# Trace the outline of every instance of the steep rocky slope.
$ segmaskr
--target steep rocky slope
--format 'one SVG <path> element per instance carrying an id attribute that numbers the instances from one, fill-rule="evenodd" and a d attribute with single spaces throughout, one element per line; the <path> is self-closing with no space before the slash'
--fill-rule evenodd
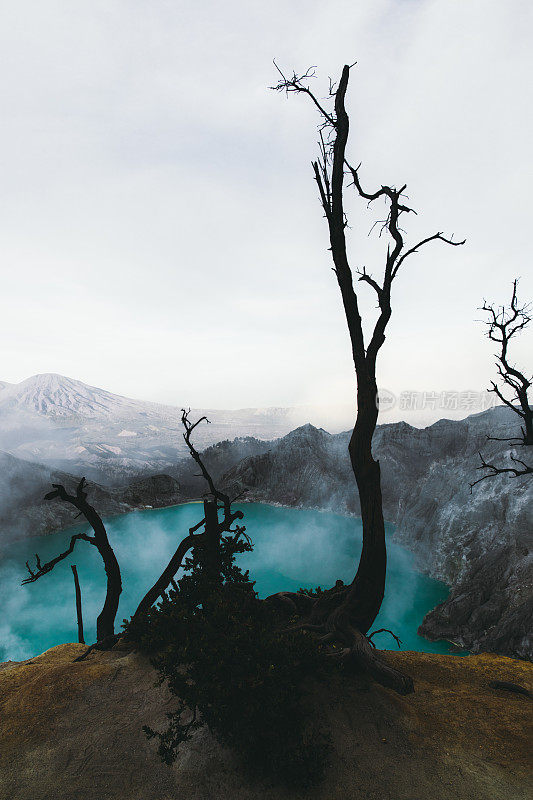
<path id="1" fill-rule="evenodd" d="M 418 555 L 419 568 L 453 586 L 451 597 L 422 625 L 422 633 L 432 638 L 450 638 L 474 651 L 484 649 L 533 658 L 531 607 L 533 592 L 533 567 L 531 553 L 533 522 L 533 482 L 529 476 L 514 479 L 503 476 L 484 481 L 470 490 L 470 485 L 478 476 L 479 452 L 501 464 L 508 461 L 509 447 L 505 442 L 487 441 L 487 435 L 501 437 L 515 433 L 515 414 L 506 408 L 497 408 L 458 422 L 443 420 L 421 431 L 401 422 L 377 427 L 373 450 L 381 465 L 385 517 L 396 524 L 396 538 Z M 251 500 L 309 506 L 359 514 L 359 506 L 347 453 L 349 434 L 332 435 L 307 425 L 276 442 L 268 452 L 244 460 L 226 473 L 224 480 L 233 493 L 246 489 Z"/>
<path id="2" fill-rule="evenodd" d="M 64 376 L 55 374 L 41 374 L 30 377 L 18 384 L 0 384 L 0 449 L 18 457 L 45 464 L 51 468 L 84 476 L 99 483 L 120 485 L 140 474 L 166 473 L 187 451 L 183 438 L 181 419 L 181 405 L 173 406 L 127 398 Z M 299 424 L 323 413 L 313 408 L 280 408 L 275 407 L 229 410 L 192 410 L 192 418 L 207 416 L 211 424 L 202 424 L 195 431 L 196 447 L 203 449 L 222 440 L 252 435 L 257 439 L 271 440 L 288 433 Z"/>
<path id="3" fill-rule="evenodd" d="M 39 535 L 64 528 L 74 523 L 74 509 L 69 505 L 56 501 L 44 501 L 44 495 L 50 491 L 53 483 L 64 484 L 69 492 L 74 490 L 80 478 L 69 474 L 52 470 L 45 466 L 18 459 L 9 454 L 0 452 L 0 553 L 3 545 L 13 539 Z M 102 516 L 125 513 L 136 508 L 150 506 L 156 507 L 179 503 L 182 499 L 177 480 L 169 475 L 156 475 L 133 481 L 123 487 L 113 489 L 93 483 L 89 485 L 89 498 Z"/>
<path id="4" fill-rule="evenodd" d="M 26 662 L 0 664 L 0 800 L 89 800 L 169 800 L 186 796 L 189 800 L 289 800 L 303 795 L 246 780 L 234 755 L 220 747 L 204 728 L 196 732 L 172 768 L 159 763 L 154 742 L 146 739 L 141 729 L 145 724 L 158 728 L 165 724 L 165 713 L 176 706 L 164 687 L 155 686 L 156 675 L 146 660 L 134 652 L 116 650 L 93 654 L 84 661 L 73 664 L 73 658 L 85 649 L 80 644 L 62 645 Z M 312 702 L 325 729 L 331 730 L 335 756 L 324 782 L 305 794 L 318 800 L 472 800 L 525 800 L 530 797 L 530 744 L 531 700 L 525 696 L 489 687 L 492 680 L 512 681 L 533 690 L 532 665 L 497 656 L 454 657 L 407 652 L 388 652 L 388 659 L 415 679 L 415 693 L 404 698 L 356 676 L 314 690 Z"/>
<path id="5" fill-rule="evenodd" d="M 498 547 L 474 558 L 467 564 L 463 576 L 455 583 L 448 599 L 427 615 L 419 629 L 419 634 L 431 640 L 447 638 L 475 652 L 486 651 L 513 654 L 525 659 L 533 659 L 533 573 L 531 548 L 519 543 Z"/>
<path id="6" fill-rule="evenodd" d="M 430 638 L 449 638 L 474 651 L 482 649 L 533 658 L 531 615 L 533 576 L 531 537 L 533 526 L 533 483 L 528 476 L 512 480 L 504 476 L 484 481 L 470 490 L 470 483 L 478 476 L 479 452 L 501 464 L 508 460 L 509 448 L 505 442 L 487 441 L 487 435 L 503 437 L 516 432 L 516 414 L 502 406 L 459 422 L 443 420 L 425 429 L 416 429 L 403 422 L 377 426 L 373 450 L 381 465 L 385 517 L 396 525 L 396 538 L 418 555 L 419 568 L 453 587 L 450 598 L 424 621 L 422 633 Z M 359 504 L 347 452 L 349 433 L 331 434 L 306 424 L 280 439 L 268 442 L 250 437 L 221 442 L 203 451 L 207 466 L 233 496 L 245 491 L 249 500 L 326 509 L 342 513 L 359 514 Z M 42 504 L 42 495 L 57 478 L 48 468 L 0 455 L 5 467 L 0 473 L 0 520 L 4 531 L 18 529 L 19 535 L 60 528 L 72 522 L 72 514 L 60 504 Z M 92 498 L 104 516 L 144 505 L 166 505 L 200 495 L 205 487 L 191 458 L 174 461 L 167 471 L 181 488 L 161 478 L 142 478 L 138 488 L 95 486 Z"/>

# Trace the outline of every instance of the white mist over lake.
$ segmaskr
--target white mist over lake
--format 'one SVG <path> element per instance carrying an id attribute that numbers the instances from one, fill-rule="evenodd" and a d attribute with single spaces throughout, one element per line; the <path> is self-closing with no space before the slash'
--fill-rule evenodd
<path id="1" fill-rule="evenodd" d="M 65 532 L 14 543 L 4 552 L 0 570 L 0 602 L 5 614 L 0 625 L 0 661 L 26 659 L 58 644 L 77 640 L 74 588 L 70 564 L 77 564 L 82 593 L 85 636 L 87 643 L 95 640 L 95 620 L 102 607 L 105 594 L 105 574 L 99 553 L 86 542 L 79 541 L 73 554 L 36 582 L 21 586 L 21 581 L 27 574 L 24 562 L 38 553 L 43 563 L 65 549 L 73 532 L 85 529 L 85 525 Z M 239 558 L 240 567 L 249 570 L 259 596 L 264 597 L 276 591 L 333 585 L 338 578 L 350 583 L 355 573 L 361 549 L 361 520 L 325 512 L 291 509 L 251 503 L 241 505 L 247 530 L 255 545 L 254 551 Z M 123 588 L 116 624 L 118 630 L 123 619 L 131 616 L 143 595 L 161 572 L 181 540 L 202 516 L 202 504 L 189 503 L 164 509 L 136 512 L 106 520 L 107 530 L 121 567 Z M 417 628 L 426 613 L 447 597 L 448 590 L 445 585 L 416 571 L 413 557 L 408 551 L 391 541 L 392 526 L 388 526 L 388 568 L 385 600 L 373 629 L 390 628 L 401 638 L 403 649 L 431 652 L 450 652 L 449 643 L 432 643 L 416 635 Z M 388 634 L 380 634 L 375 641 L 381 648 L 395 648 L 396 644 Z"/>

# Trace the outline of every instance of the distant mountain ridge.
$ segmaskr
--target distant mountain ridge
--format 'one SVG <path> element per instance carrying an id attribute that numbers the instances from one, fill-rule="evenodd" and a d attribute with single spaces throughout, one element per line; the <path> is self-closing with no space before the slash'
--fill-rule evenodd
<path id="1" fill-rule="evenodd" d="M 76 474 L 82 472 L 95 481 L 106 483 L 120 483 L 140 474 L 167 471 L 188 451 L 184 443 L 180 407 L 127 398 L 64 376 L 50 373 L 33 376 L 17 384 L 6 384 L 0 391 L 0 448 L 17 457 L 46 464 L 53 468 Z M 202 449 L 223 440 L 252 435 L 258 439 L 271 440 L 287 434 L 298 424 L 298 415 L 305 415 L 305 410 L 275 407 L 228 410 L 192 409 L 192 418 L 207 416 L 211 424 L 203 424 L 195 430 L 195 443 Z"/>
<path id="2" fill-rule="evenodd" d="M 46 373 L 33 376 L 17 384 L 2 383 L 3 390 L 0 395 L 0 413 L 15 410 L 47 416 L 58 417 L 80 416 L 90 418 L 127 417 L 137 414 L 156 415 L 167 407 L 154 403 L 133 400 L 61 375 L 52 373 Z"/>
<path id="3" fill-rule="evenodd" d="M 143 417 L 172 418 L 181 417 L 181 408 L 187 404 L 172 405 L 134 399 L 108 391 L 56 373 L 45 373 L 32 376 L 16 384 L 0 381 L 0 414 L 15 411 L 33 414 L 48 418 L 69 417 L 81 417 L 106 420 L 113 417 L 123 419 L 139 416 Z M 195 412 L 213 414 L 226 422 L 232 418 L 248 420 L 251 424 L 261 425 L 262 420 L 285 420 L 299 410 L 290 407 L 275 406 L 271 407 L 247 407 L 233 410 L 211 409 L 194 409 Z M 301 414 L 306 414 L 304 410 L 312 407 L 302 407 Z"/>
<path id="4" fill-rule="evenodd" d="M 506 442 L 487 441 L 487 435 L 506 436 L 516 433 L 516 415 L 506 407 L 498 407 L 458 422 L 443 420 L 422 430 L 400 422 L 376 427 L 372 451 L 380 463 L 385 519 L 396 524 L 395 538 L 417 555 L 419 568 L 453 587 L 449 599 L 425 618 L 421 631 L 426 637 L 451 639 L 474 651 L 486 650 L 533 659 L 533 481 L 529 476 L 513 479 L 505 475 L 487 480 L 470 490 L 470 483 L 478 477 L 479 450 L 489 459 L 505 464 L 511 450 Z M 350 433 L 332 435 L 307 424 L 271 445 L 270 450 L 244 459 L 229 469 L 222 479 L 229 493 L 246 492 L 248 499 L 294 506 L 304 506 L 360 515 L 359 501 L 347 452 Z"/>
<path id="5" fill-rule="evenodd" d="M 533 658 L 531 619 L 533 608 L 533 558 L 531 554 L 533 483 L 528 477 L 511 479 L 504 475 L 480 483 L 471 494 L 469 484 L 478 476 L 479 450 L 488 460 L 508 461 L 510 449 L 506 442 L 488 441 L 486 436 L 504 437 L 516 434 L 518 417 L 504 405 L 458 421 L 441 420 L 421 430 L 401 421 L 377 426 L 372 448 L 381 465 L 385 517 L 396 525 L 396 538 L 418 555 L 420 568 L 453 586 L 450 598 L 423 621 L 424 636 L 452 638 L 470 649 L 485 649 Z M 179 498 L 197 497 L 205 490 L 184 445 L 179 409 L 121 397 L 60 376 L 43 375 L 0 389 L 0 450 L 9 451 L 0 458 L 2 473 L 19 476 L 7 486 L 0 483 L 0 515 L 19 490 L 32 520 L 27 532 L 36 533 L 63 526 L 63 520 L 47 519 L 36 493 L 25 480 L 25 471 L 41 470 L 40 490 L 55 474 L 87 477 L 112 499 L 101 502 L 123 503 L 122 510 L 129 510 L 155 489 L 148 485 L 125 498 L 131 481 L 150 481 L 150 475 L 168 475 L 180 484 Z M 307 423 L 296 428 L 287 409 L 243 409 L 236 412 L 207 412 L 213 423 L 196 428 L 196 442 L 213 474 L 234 495 L 246 490 L 248 499 L 359 514 L 358 498 L 347 452 L 350 431 L 333 434 Z"/>
<path id="6" fill-rule="evenodd" d="M 0 451 L 0 556 L 5 545 L 13 539 L 40 535 L 65 528 L 75 524 L 75 511 L 67 504 L 55 501 L 45 501 L 44 497 L 54 483 L 64 484 L 69 492 L 74 491 L 80 477 L 49 469 L 45 465 L 29 462 Z M 103 516 L 127 513 L 137 508 L 165 506 L 175 504 L 183 500 L 178 481 L 168 475 L 156 475 L 132 481 L 124 487 L 116 488 L 104 487 L 94 483 L 89 486 L 90 500 Z"/>

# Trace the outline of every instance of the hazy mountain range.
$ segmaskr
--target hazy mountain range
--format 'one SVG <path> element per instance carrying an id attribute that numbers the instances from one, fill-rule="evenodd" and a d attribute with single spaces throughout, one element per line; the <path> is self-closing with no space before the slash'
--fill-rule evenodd
<path id="1" fill-rule="evenodd" d="M 24 459 L 40 462 L 68 472 L 82 471 L 93 480 L 109 483 L 120 483 L 139 474 L 165 471 L 187 452 L 182 433 L 181 408 L 126 398 L 57 374 L 44 374 L 31 377 L 17 384 L 0 383 L 0 449 Z M 342 430 L 338 415 L 350 419 L 345 409 L 332 410 L 310 406 L 295 408 L 251 408 L 232 410 L 192 409 L 191 419 L 206 415 L 211 424 L 201 424 L 195 431 L 195 444 L 201 449 L 222 440 L 251 435 L 259 439 L 271 440 L 284 435 L 302 423 L 317 421 L 333 430 Z"/>
<path id="2" fill-rule="evenodd" d="M 503 406 L 457 421 L 443 420 L 421 430 L 402 422 L 377 426 L 373 450 L 381 465 L 385 518 L 396 525 L 396 538 L 417 554 L 420 568 L 453 587 L 449 600 L 425 618 L 424 635 L 453 639 L 471 649 L 486 649 L 530 658 L 533 654 L 531 622 L 533 608 L 531 538 L 533 526 L 533 482 L 527 476 L 513 480 L 504 475 L 481 483 L 470 492 L 470 483 L 478 477 L 479 451 L 502 464 L 510 455 L 507 443 L 487 440 L 488 435 L 503 437 L 516 433 L 517 416 Z M 93 487 L 93 499 L 105 515 L 145 505 L 164 505 L 197 496 L 205 490 L 192 460 L 185 455 L 179 409 L 124 398 L 60 376 L 43 374 L 0 390 L 0 449 L 10 451 L 0 455 L 0 522 L 4 533 L 26 535 L 66 526 L 71 520 L 60 504 L 42 503 L 41 497 L 53 481 L 73 483 L 81 473 L 101 484 Z M 358 514 L 360 508 L 347 453 L 349 432 L 333 434 L 309 424 L 293 429 L 291 409 L 247 409 L 234 412 L 207 412 L 214 423 L 198 427 L 197 443 L 212 474 L 233 494 L 245 491 L 248 499 Z"/>
<path id="3" fill-rule="evenodd" d="M 470 489 L 470 483 L 478 477 L 479 452 L 501 464 L 508 462 L 509 448 L 505 442 L 487 442 L 487 435 L 503 436 L 516 431 L 515 414 L 503 406 L 458 422 L 443 420 L 425 429 L 415 429 L 405 423 L 378 426 L 372 449 L 381 466 L 385 518 L 396 525 L 395 538 L 416 554 L 419 568 L 453 587 L 449 599 L 425 618 L 421 631 L 428 638 L 447 638 L 475 651 L 485 650 L 529 658 L 533 658 L 533 482 L 530 475 L 514 479 L 504 475 L 489 479 Z M 349 433 L 333 435 L 309 425 L 292 432 L 266 451 L 237 462 L 222 478 L 234 494 L 246 489 L 249 499 L 359 514 L 359 502 L 347 453 Z"/>

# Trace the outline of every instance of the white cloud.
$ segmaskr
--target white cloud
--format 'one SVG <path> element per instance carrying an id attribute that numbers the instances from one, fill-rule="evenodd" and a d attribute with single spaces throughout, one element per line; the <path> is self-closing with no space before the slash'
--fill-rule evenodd
<path id="1" fill-rule="evenodd" d="M 21 2 L 4 7 L 0 43 L 5 61 L 0 98 L 7 122 L 0 133 L 4 164 L 0 200 L 3 273 L 0 324 L 4 345 L 1 379 L 16 381 L 36 372 L 59 372 L 129 395 L 200 406 L 287 405 L 328 399 L 325 385 L 331 384 L 331 402 L 348 401 L 352 384 L 348 342 L 309 163 L 315 152 L 315 115 L 303 98 L 285 98 L 266 89 L 276 78 L 272 57 L 290 70 L 317 64 L 321 76 L 336 75 L 345 61 L 358 61 L 350 83 L 351 151 L 369 185 L 407 182 L 410 199 L 420 216 L 408 221 L 410 238 L 440 229 L 468 238 L 460 250 L 435 245 L 413 259 L 397 282 L 390 332 L 380 360 L 381 384 L 397 393 L 404 389 L 482 389 L 492 373 L 490 348 L 474 318 L 482 297 L 504 301 L 514 275 L 522 275 L 522 296 L 532 296 L 528 254 L 532 113 L 523 95 L 531 68 L 530 39 L 533 12 L 529 2 L 378 0 L 359 2 L 169 2 Z M 382 242 L 365 236 L 378 210 L 366 215 L 353 208 L 352 263 L 379 270 Z M 364 310 L 371 314 L 375 300 L 362 288 Z M 516 357 L 525 360 L 525 340 Z"/>

